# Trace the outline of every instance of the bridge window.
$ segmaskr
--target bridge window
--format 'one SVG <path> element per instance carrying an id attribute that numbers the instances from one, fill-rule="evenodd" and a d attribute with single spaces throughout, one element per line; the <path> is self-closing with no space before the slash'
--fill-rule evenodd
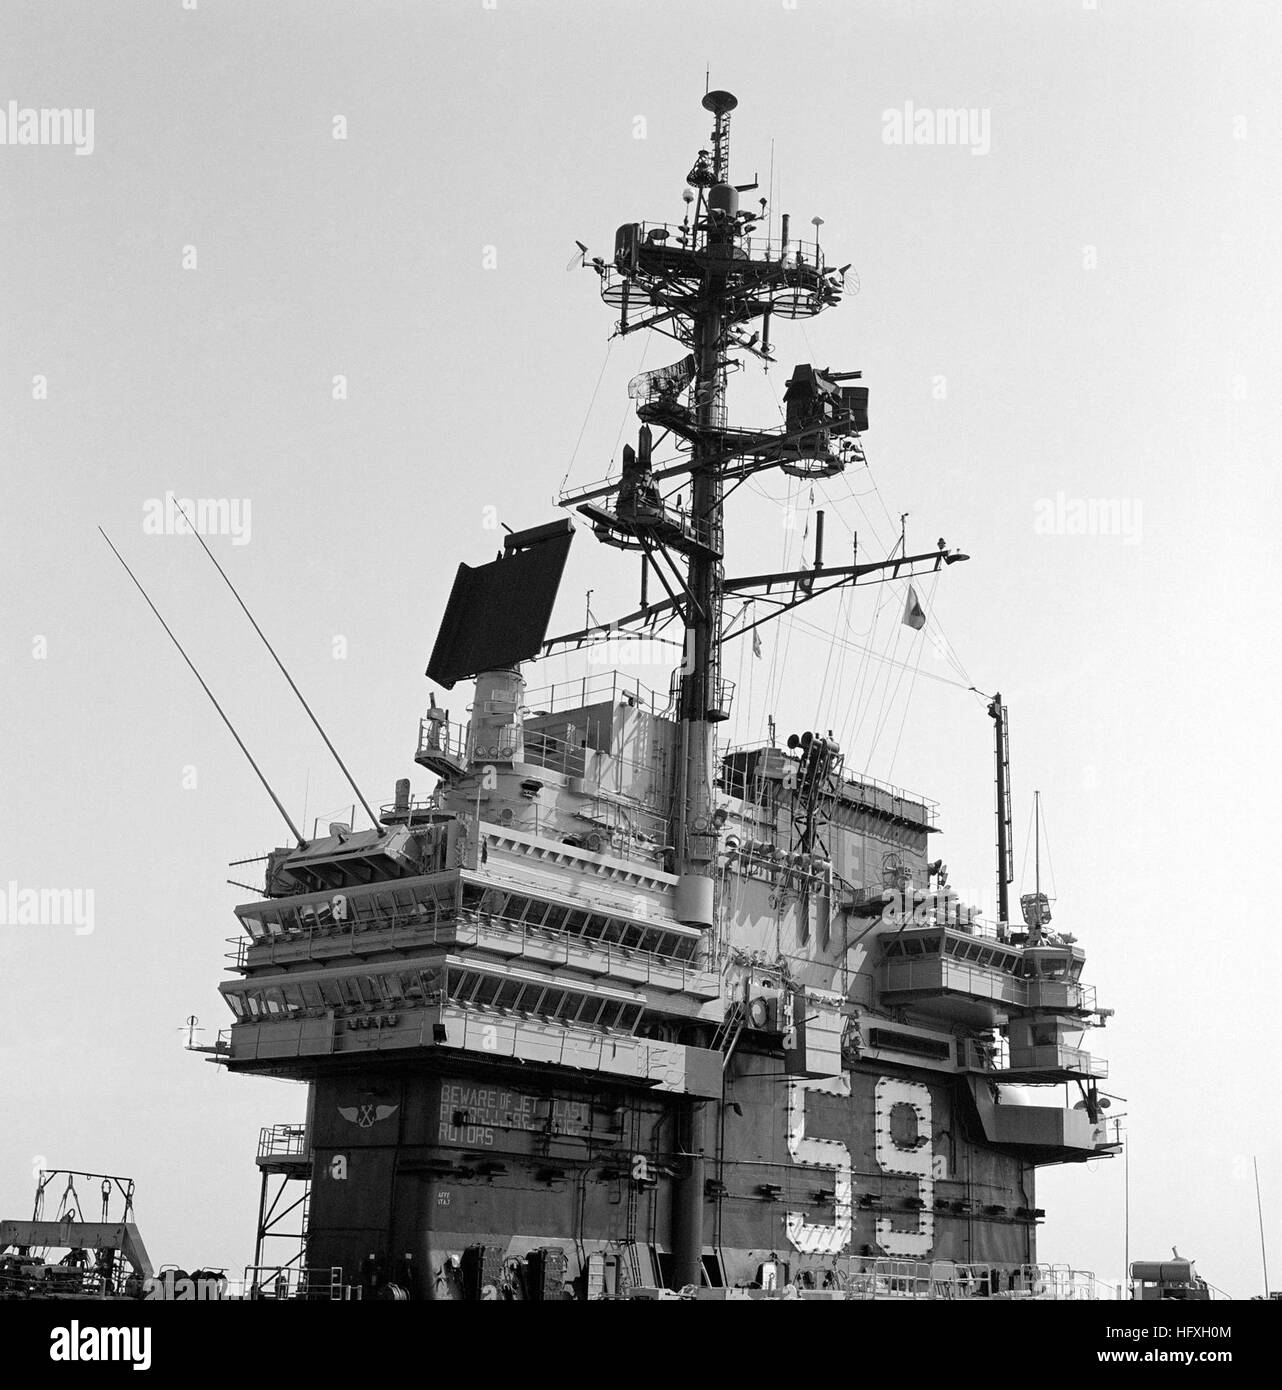
<path id="1" fill-rule="evenodd" d="M 266 935 L 266 930 L 260 917 L 247 913 L 237 914 L 245 930 L 255 942 L 263 940 Z"/>
<path id="2" fill-rule="evenodd" d="M 494 1004 L 501 985 L 503 981 L 497 977 L 487 977 L 481 976 L 477 985 L 473 998 L 473 1002 L 485 1006 L 490 1006 Z"/>
<path id="3" fill-rule="evenodd" d="M 510 981 L 502 981 L 493 1001 L 495 1006 L 499 1008 L 510 1008 L 514 1006 L 515 1002 L 521 991 L 521 987 L 518 983 Z"/>

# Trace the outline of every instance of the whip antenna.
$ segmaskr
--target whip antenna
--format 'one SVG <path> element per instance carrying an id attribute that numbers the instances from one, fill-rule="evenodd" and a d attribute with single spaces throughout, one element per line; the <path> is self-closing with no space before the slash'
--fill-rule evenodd
<path id="1" fill-rule="evenodd" d="M 251 624 L 271 655 L 318 732 L 380 836 L 386 833 L 328 736 L 274 649 L 224 570 L 182 508 L 181 503 L 177 503 L 178 509 L 182 514 L 192 532 L 230 590 Z"/>
<path id="2" fill-rule="evenodd" d="M 306 846 L 307 842 L 296 827 L 282 803 L 273 790 L 224 711 L 197 669 L 141 584 L 101 526 L 99 532 L 137 588 L 194 675 L 239 746 L 301 848 Z"/>

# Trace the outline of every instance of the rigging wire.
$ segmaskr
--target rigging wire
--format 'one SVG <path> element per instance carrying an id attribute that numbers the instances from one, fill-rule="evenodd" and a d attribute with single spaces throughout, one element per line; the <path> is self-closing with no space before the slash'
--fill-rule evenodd
<path id="1" fill-rule="evenodd" d="M 750 644 L 739 643 L 739 659 L 736 680 L 736 691 L 743 691 L 744 687 L 744 676 L 745 646 Z M 749 604 L 745 603 L 740 613 L 741 618 L 746 611 Z"/>
<path id="2" fill-rule="evenodd" d="M 822 724 L 821 719 L 831 671 L 834 652 L 836 648 L 834 643 L 828 646 L 823 676 L 820 683 L 817 695 L 813 725 L 816 731 L 826 726 Z"/>
<path id="3" fill-rule="evenodd" d="M 841 725 L 841 744 L 845 745 L 845 732 L 855 710 L 862 709 L 863 693 L 868 685 L 869 664 L 867 648 L 855 674 L 855 693 L 847 710 L 847 715 Z M 857 635 L 876 641 L 876 630 L 886 597 L 883 586 L 877 587 L 877 598 L 867 631 Z M 854 544 L 855 530 L 840 512 L 840 506 L 832 502 L 828 490 L 820 483 L 820 490 L 837 510 L 837 517 L 850 533 Z M 844 620 L 847 631 L 852 632 L 848 613 Z M 858 734 L 858 723 L 851 735 L 851 740 Z M 873 696 L 869 690 L 869 700 Z"/>
<path id="4" fill-rule="evenodd" d="M 753 659 L 748 668 L 748 684 L 746 736 L 751 739 L 754 726 L 753 719 L 753 712 L 756 702 L 755 691 L 756 664 L 759 659 L 754 648 Z"/>
<path id="5" fill-rule="evenodd" d="M 1053 863 L 1044 813 L 1041 817 L 1041 837 L 1046 851 L 1052 896 L 1057 896 L 1057 888 L 1053 868 Z"/>
<path id="6" fill-rule="evenodd" d="M 777 640 L 771 640 L 771 657 L 764 695 L 763 721 L 767 719 L 774 699 L 775 681 L 779 655 L 779 644 Z M 791 536 L 791 531 L 785 527 L 782 542 L 781 569 L 787 568 Z M 766 379 L 770 386 L 780 418 L 785 418 L 782 406 L 773 379 L 767 374 Z M 785 516 L 790 515 L 793 503 L 792 494 L 794 483 L 791 479 L 787 485 L 787 500 L 785 504 Z M 754 487 L 759 492 L 769 498 L 769 494 Z M 768 723 L 763 728 L 768 734 Z"/>
<path id="7" fill-rule="evenodd" d="M 844 684 L 845 665 L 851 650 L 845 644 L 833 644 L 838 650 L 838 662 L 836 675 L 829 695 L 826 716 L 823 722 L 825 728 L 836 728 L 838 703 Z M 847 622 L 851 597 L 850 588 L 843 588 L 838 603 L 838 622 Z"/>
<path id="8" fill-rule="evenodd" d="M 635 413 L 630 397 L 625 404 L 623 415 L 611 455 L 611 466 L 619 453 L 619 448 L 630 417 Z M 642 348 L 635 375 L 639 375 L 643 370 L 651 339 L 647 334 L 642 343 Z"/>
<path id="9" fill-rule="evenodd" d="M 614 341 L 611 337 L 607 342 L 605 356 L 580 429 L 558 492 L 564 494 L 566 484 L 573 468 L 605 374 L 613 348 Z"/>
<path id="10" fill-rule="evenodd" d="M 1030 816 L 1026 832 L 1025 849 L 1021 865 L 1019 880 L 1021 892 L 1027 883 L 1026 874 L 1027 862 L 1030 847 L 1033 841 L 1033 817 L 1036 804 L 1036 798 L 1030 808 Z"/>
<path id="11" fill-rule="evenodd" d="M 902 624 L 897 625 L 889 653 L 877 647 L 877 633 L 892 590 L 905 599 L 908 580 L 891 580 L 881 584 L 871 619 L 864 632 L 854 629 L 851 595 L 842 590 L 833 632 L 826 632 L 789 612 L 784 615 L 783 643 L 773 642 L 761 716 L 764 722 L 773 701 L 780 697 L 789 666 L 792 636 L 797 628 L 823 636 L 829 645 L 816 703 L 816 724 L 821 723 L 826 699 L 829 725 L 834 724 L 850 654 L 858 653 L 858 663 L 851 677 L 855 690 L 842 724 L 842 743 L 851 727 L 850 743 L 857 739 L 875 704 L 869 762 L 889 725 L 906 673 L 911 673 L 891 763 L 897 756 L 918 675 L 980 695 L 934 612 L 933 601 L 938 573 L 926 605 L 931 644 L 961 680 L 921 669 L 926 628 L 919 632 L 909 660 L 898 660 Z M 852 501 L 876 543 L 885 551 L 879 530 L 862 499 L 873 493 L 893 531 L 895 523 L 860 440 L 860 461 L 867 472 L 871 489 L 856 493 L 847 471 L 841 474 L 847 500 Z M 801 543 L 802 557 L 815 503 L 814 484 L 852 537 L 858 533 L 842 511 L 842 499 L 835 499 L 820 479 L 798 479 L 789 483 L 785 509 L 795 515 L 802 483 L 810 482 L 810 499 Z M 614 347 L 611 339 L 562 483 L 563 491 L 574 465 Z M 747 731 L 751 735 L 755 705 L 755 668 L 749 665 Z M 793 548 L 793 527 L 785 527 L 782 548 L 782 568 L 787 568 Z M 772 376 L 766 374 L 780 419 L 787 419 Z M 764 499 L 778 504 L 768 491 L 746 477 L 749 488 Z M 631 410 L 626 408 L 613 449 L 616 456 Z M 638 371 L 643 368 L 650 339 L 646 335 Z M 813 360 L 815 351 L 803 324 L 801 328 Z M 739 677 L 742 685 L 744 654 L 741 648 Z M 868 638 L 868 645 L 851 639 Z M 834 648 L 837 662 L 834 678 Z"/>
<path id="12" fill-rule="evenodd" d="M 969 685 L 970 677 L 944 632 L 943 625 L 932 611 L 929 611 L 927 626 L 935 631 L 932 641 L 935 648 Z M 863 504 L 862 497 L 869 495 L 855 492 L 848 471 L 843 471 L 841 476 L 848 498 L 853 501 L 877 544 L 882 550 L 886 548 L 876 524 Z M 861 460 L 872 485 L 871 492 L 875 495 L 893 531 L 895 522 L 877 483 L 861 439 Z M 821 490 L 834 508 L 837 517 L 854 536 L 854 529 L 842 513 L 839 505 L 821 484 Z M 906 598 L 907 580 L 895 581 L 888 581 L 896 590 L 901 598 Z"/>
<path id="13" fill-rule="evenodd" d="M 887 768 L 886 778 L 890 781 L 901 743 L 916 683 L 925 646 L 925 627 L 918 633 L 917 652 L 917 659 L 905 698 L 903 711 L 893 750 Z M 932 605 L 939 578 L 938 571 L 934 577 L 930 593 L 927 598 L 927 605 Z"/>
<path id="14" fill-rule="evenodd" d="M 927 627 L 934 631 L 933 646 L 969 685 L 971 678 L 947 638 L 942 624 L 931 607 L 927 614 Z M 848 477 L 843 473 L 843 479 L 849 495 L 867 521 L 874 538 L 881 548 L 885 546 L 876 527 L 853 488 Z M 893 528 L 894 520 L 877 485 L 865 452 L 864 465 L 873 484 L 872 489 Z M 909 581 L 890 581 L 902 598 L 906 599 L 906 587 Z"/>
<path id="15" fill-rule="evenodd" d="M 765 707 L 763 717 L 768 715 L 776 695 L 776 683 L 780 654 L 780 644 L 777 639 L 771 643 L 771 660 L 765 692 Z M 785 528 L 783 538 L 781 568 L 786 569 L 788 564 L 792 533 L 791 528 Z M 793 486 L 790 482 L 788 499 L 785 505 L 787 509 L 786 515 L 790 515 L 793 507 L 792 490 Z"/>
<path id="16" fill-rule="evenodd" d="M 874 676 L 872 684 L 868 685 L 868 663 L 866 659 L 861 661 L 856 678 L 858 688 L 847 718 L 843 725 L 843 740 L 851 715 L 857 715 L 855 726 L 851 736 L 852 741 L 857 735 L 867 711 L 864 702 L 864 694 L 866 689 L 869 708 L 877 690 L 878 677 Z M 825 498 L 834 509 L 837 517 L 851 534 L 853 542 L 856 532 L 841 511 L 839 503 L 820 482 L 820 489 Z M 844 473 L 843 478 L 848 494 L 868 522 L 876 540 L 881 545 L 880 537 Z M 886 596 L 880 592 L 868 632 L 875 638 L 875 630 Z M 885 696 L 883 695 L 877 722 L 882 722 L 881 711 L 885 711 Z M 896 632 L 895 651 L 901 633 Z M 848 617 L 845 617 L 847 629 L 851 630 Z M 889 690 L 889 675 L 886 683 Z"/>
<path id="17" fill-rule="evenodd" d="M 852 745 L 857 738 L 866 718 L 871 709 L 879 685 L 882 685 L 882 671 L 877 671 L 873 676 L 865 708 L 860 713 L 851 736 Z M 887 669 L 877 712 L 872 725 L 875 745 L 875 734 L 883 713 L 892 678 L 891 670 Z M 894 629 L 894 638 L 890 652 L 891 662 L 898 667 L 900 681 L 907 663 L 896 661 L 899 646 L 902 639 L 902 631 L 903 623 L 898 623 Z"/>
<path id="18" fill-rule="evenodd" d="M 788 671 L 792 638 L 795 631 L 795 621 L 793 613 L 790 611 L 785 621 L 785 634 L 780 686 L 782 691 L 783 676 Z M 813 507 L 813 487 L 809 494 L 810 499 L 806 515 L 806 520 L 798 550 L 797 562 L 799 567 L 804 564 L 805 554 L 805 540 L 809 534 Z M 799 480 L 798 491 L 799 496 L 801 484 Z"/>
<path id="19" fill-rule="evenodd" d="M 890 672 L 888 672 L 877 716 L 872 728 L 872 736 L 863 772 L 868 773 L 875 750 L 888 721 L 908 669 L 905 661 L 894 680 L 894 684 L 892 689 Z M 892 657 L 897 651 L 903 636 L 903 622 L 897 625 L 894 645 L 892 649 Z M 913 634 L 919 645 L 922 634 L 920 630 Z M 914 644 L 910 641 L 910 654 Z"/>
<path id="20" fill-rule="evenodd" d="M 798 626 L 826 640 L 866 654 L 873 660 L 911 670 L 907 663 L 894 661 L 883 653 L 870 649 L 848 639 L 843 638 L 803 619 L 797 619 Z M 961 682 L 940 674 L 922 670 L 921 677 L 941 683 L 960 690 L 974 692 L 978 697 L 983 695 L 975 687 L 965 685 Z"/>

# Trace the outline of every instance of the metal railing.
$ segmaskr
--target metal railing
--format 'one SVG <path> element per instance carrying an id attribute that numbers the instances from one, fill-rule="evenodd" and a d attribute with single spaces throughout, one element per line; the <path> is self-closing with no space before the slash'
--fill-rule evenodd
<path id="1" fill-rule="evenodd" d="M 596 938 L 582 937 L 554 929 L 537 928 L 505 918 L 480 916 L 476 924 L 480 932 L 497 926 L 505 937 L 517 937 L 522 944 L 518 955 L 540 961 L 545 960 L 546 950 L 531 952 L 528 945 L 537 938 L 545 947 L 550 938 L 566 947 L 567 958 L 574 947 L 589 951 L 597 957 L 605 956 L 605 976 L 631 981 L 639 965 L 645 968 L 644 982 L 662 984 L 684 991 L 696 976 L 705 976 L 709 973 L 690 961 L 638 946 L 625 946 Z M 663 980 L 658 977 L 666 972 L 670 978 Z"/>
<path id="2" fill-rule="evenodd" d="M 443 814 L 443 799 L 438 792 L 426 797 L 411 799 L 405 803 L 390 802 L 380 805 L 380 818 L 399 818 L 408 826 L 432 824 Z"/>
<path id="3" fill-rule="evenodd" d="M 417 756 L 436 755 L 450 758 L 460 763 L 466 763 L 468 730 L 469 726 L 455 721 L 438 721 L 422 718 L 420 722 Z"/>
<path id="4" fill-rule="evenodd" d="M 1002 970 L 963 963 L 945 955 L 932 955 L 918 958 L 894 957 L 879 961 L 881 993 L 920 992 L 948 992 L 1025 1007 L 1027 998 L 1027 980 Z"/>
<path id="5" fill-rule="evenodd" d="M 932 1300 L 1073 1301 L 1099 1298 L 1102 1287 L 1092 1273 L 1058 1265 L 1042 1264 L 959 1263 L 945 1260 L 928 1262 L 902 1259 L 850 1257 L 844 1275 L 844 1287 L 849 1297 L 877 1300 Z"/>
<path id="6" fill-rule="evenodd" d="M 986 1000 L 995 1000 L 1034 1011 L 1053 1011 L 1057 1009 L 1086 1013 L 1095 1012 L 1096 987 L 1069 980 L 1055 980 L 960 960 L 948 953 L 929 953 L 910 957 L 898 955 L 883 958 L 878 964 L 881 992 L 888 993 L 911 991 L 948 992 Z"/>
<path id="7" fill-rule="evenodd" d="M 286 953 L 289 960 L 295 960 L 297 953 L 293 948 L 301 944 L 351 942 L 370 933 L 390 933 L 390 940 L 378 942 L 380 949 L 406 949 L 410 946 L 433 945 L 443 940 L 452 941 L 457 915 L 454 905 L 447 905 L 435 919 L 427 920 L 417 911 L 383 911 L 375 918 L 327 923 L 310 923 L 306 926 L 286 927 L 257 939 L 246 935 L 225 938 L 232 949 L 224 954 L 232 968 L 239 972 L 248 969 L 250 952 L 256 952 L 255 966 L 273 963 L 277 960 L 276 947 L 290 948 Z M 448 936 L 442 939 L 441 932 L 449 932 Z"/>
<path id="8" fill-rule="evenodd" d="M 1107 1079 L 1108 1062 L 1083 1049 L 1066 1045 L 1044 1044 L 1016 1050 L 1013 1056 L 1007 1038 L 999 1037 L 992 1046 L 980 1045 L 973 1039 L 965 1040 L 962 1052 L 963 1069 L 991 1072 L 998 1076 L 1004 1072 L 1073 1071 L 1099 1079 Z"/>
<path id="9" fill-rule="evenodd" d="M 339 1301 L 345 1297 L 342 1268 L 337 1266 L 314 1269 L 292 1265 L 245 1266 L 243 1282 L 243 1297 L 250 1300 L 286 1300 Z"/>
<path id="10" fill-rule="evenodd" d="M 855 775 L 843 770 L 842 783 L 844 788 L 857 791 L 862 789 L 873 793 L 873 799 L 868 803 L 879 809 L 886 809 L 884 802 L 888 800 L 892 808 L 898 802 L 921 810 L 926 825 L 935 825 L 938 817 L 938 803 L 923 796 L 864 774 Z M 739 769 L 725 767 L 725 760 L 741 754 L 778 748 L 769 740 L 758 740 L 729 747 L 722 756 L 723 765 L 722 772 L 724 788 L 729 795 L 744 796 L 750 788 L 749 783 L 773 780 L 766 778 L 759 772 L 750 780 Z M 780 750 L 793 768 L 800 769 L 801 760 L 788 751 Z"/>
<path id="11" fill-rule="evenodd" d="M 257 1155 L 258 1159 L 269 1158 L 305 1158 L 308 1152 L 307 1129 L 306 1125 L 286 1124 L 279 1124 L 261 1128 Z"/>
<path id="12" fill-rule="evenodd" d="M 587 767 L 590 755 L 598 751 L 583 745 L 574 745 L 537 730 L 526 730 L 524 737 L 523 761 L 570 777 L 583 778 L 587 775 Z"/>
<path id="13" fill-rule="evenodd" d="M 801 271 L 826 270 L 819 241 L 763 235 L 750 235 L 735 237 L 735 246 L 746 254 L 743 259 L 758 263 L 787 261 Z M 644 253 L 654 253 L 662 249 L 670 253 L 670 260 L 678 261 L 682 252 L 702 251 L 706 243 L 706 235 L 701 222 L 698 226 L 663 222 L 639 222 L 638 243 Z M 701 278 L 701 269 L 696 266 L 691 269 L 692 278 Z M 656 240 L 649 239 L 652 232 L 664 232 L 665 236 Z M 680 244 L 682 235 L 686 236 L 686 245 Z M 830 274 L 839 276 L 839 271 L 831 270 Z M 617 270 L 611 265 L 612 272 L 618 274 Z"/>
<path id="14" fill-rule="evenodd" d="M 1027 986 L 1027 1002 L 1029 1008 L 1050 1010 L 1061 1009 L 1091 1013 L 1096 1011 L 1096 986 L 1068 980 L 1052 980 L 1037 976 L 1029 976 L 1024 978 Z"/>
<path id="15" fill-rule="evenodd" d="M 526 728 L 522 762 L 587 782 L 586 794 L 598 793 L 601 798 L 595 805 L 594 815 L 609 831 L 627 838 L 639 834 L 661 845 L 666 843 L 670 826 L 668 817 L 635 795 L 621 790 L 622 772 L 653 773 L 657 783 L 663 784 L 662 768 L 652 763 L 642 763 L 619 754 L 567 742 L 536 730 Z M 584 833 L 592 833 L 589 825 Z M 624 802 L 615 797 L 627 797 Z"/>
<path id="16" fill-rule="evenodd" d="M 527 690 L 524 699 L 524 706 L 530 715 L 552 714 L 586 707 L 593 704 L 631 702 L 651 713 L 659 714 L 667 707 L 667 697 L 644 685 L 640 680 L 611 670 Z"/>
<path id="17" fill-rule="evenodd" d="M 607 976 L 616 967 L 628 967 L 622 978 L 629 978 L 639 962 L 647 966 L 646 980 L 655 979 L 655 970 L 679 975 L 678 989 L 684 989 L 691 977 L 707 974 L 688 959 L 638 945 L 625 945 L 564 928 L 539 926 L 500 914 L 464 909 L 447 919 L 426 925 L 418 918 L 413 926 L 401 928 L 402 936 L 412 934 L 414 946 L 477 944 L 486 930 L 520 944 L 514 956 L 542 960 L 549 942 L 587 950 L 599 956 L 604 953 Z M 351 924 L 327 927 L 309 927 L 256 943 L 245 937 L 228 938 L 239 968 L 247 968 L 250 949 L 266 952 L 254 965 L 276 963 L 275 947 L 294 947 L 319 941 L 328 945 L 347 940 L 354 942 L 358 932 Z M 396 949 L 397 922 L 361 924 L 360 933 L 388 929 L 392 934 L 392 940 L 380 943 L 380 949 Z M 608 919 L 612 914 L 586 904 L 574 910 Z M 271 978 L 263 986 L 289 984 L 289 979 Z M 661 932 L 665 923 L 657 922 L 647 925 Z M 537 942 L 543 951 L 529 949 Z M 291 961 L 298 953 L 289 951 Z M 350 973 L 360 973 L 355 965 Z"/>

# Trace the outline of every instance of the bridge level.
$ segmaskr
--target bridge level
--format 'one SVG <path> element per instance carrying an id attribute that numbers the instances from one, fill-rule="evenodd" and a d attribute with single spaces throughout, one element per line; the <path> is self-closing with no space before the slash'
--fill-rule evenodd
<path id="1" fill-rule="evenodd" d="M 978 1030 L 959 1052 L 976 1118 L 990 1143 L 1026 1154 L 1038 1164 L 1079 1161 L 1118 1150 L 1109 1140 L 1096 1085 L 1107 1076 L 1107 1064 L 1075 1043 L 1086 1029 L 1102 1024 L 1109 1012 L 1097 1008 L 1094 989 L 1080 982 L 1086 953 L 1072 941 L 1040 935 L 1035 942 L 970 923 L 955 927 L 940 925 L 884 933 L 880 938 L 879 993 L 882 1001 L 915 1014 Z M 1056 1105 L 1030 1103 L 1025 1088 L 1061 1085 L 1076 1085 L 1080 1099 Z"/>

